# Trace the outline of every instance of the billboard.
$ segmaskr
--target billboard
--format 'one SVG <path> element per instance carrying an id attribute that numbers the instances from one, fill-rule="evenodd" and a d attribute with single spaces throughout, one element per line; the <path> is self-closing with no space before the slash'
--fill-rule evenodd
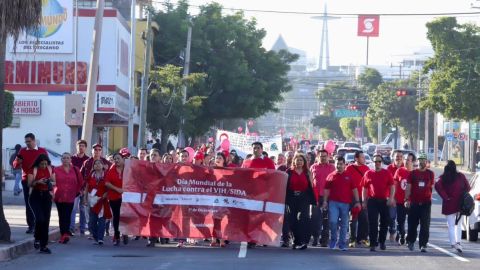
<path id="1" fill-rule="evenodd" d="M 374 37 L 378 37 L 379 35 L 379 16 L 377 15 L 359 15 L 358 18 L 358 26 L 357 35 L 359 36 Z"/>
<path id="2" fill-rule="evenodd" d="M 16 51 L 22 53 L 72 53 L 73 51 L 73 1 L 69 0 L 42 0 L 42 15 L 41 24 L 38 29 L 34 30 L 34 29 L 27 30 L 24 34 L 20 36 L 16 44 Z M 13 44 L 11 43 L 10 49 L 13 53 Z"/>

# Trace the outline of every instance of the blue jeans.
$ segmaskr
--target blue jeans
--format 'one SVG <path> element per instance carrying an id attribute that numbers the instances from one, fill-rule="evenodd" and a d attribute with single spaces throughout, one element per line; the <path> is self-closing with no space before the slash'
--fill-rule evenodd
<path id="1" fill-rule="evenodd" d="M 80 224 L 79 229 L 80 227 L 80 232 L 85 232 L 87 226 L 86 213 L 86 207 L 81 203 L 80 202 L 83 197 L 83 195 L 82 195 L 75 198 L 74 206 L 72 212 L 71 218 L 70 229 L 73 233 L 75 231 L 76 217 L 77 211 L 79 211 L 80 217 Z"/>
<path id="2" fill-rule="evenodd" d="M 389 218 L 390 216 L 389 225 L 389 233 L 391 234 L 395 234 L 396 230 L 396 221 L 397 211 L 396 207 L 389 207 Z"/>
<path id="3" fill-rule="evenodd" d="M 105 233 L 105 218 L 103 217 L 98 217 L 98 215 L 92 211 L 90 209 L 89 216 L 89 229 L 91 233 L 91 234 L 95 241 L 103 241 Z"/>
<path id="4" fill-rule="evenodd" d="M 22 170 L 13 170 L 13 174 L 15 179 L 14 189 L 14 193 L 16 194 L 20 193 L 21 189 L 20 186 L 22 175 Z"/>
<path id="5" fill-rule="evenodd" d="M 336 243 L 337 239 L 337 230 L 340 225 L 340 234 L 338 244 L 339 242 L 339 248 L 346 248 L 346 241 L 347 229 L 349 222 L 349 212 L 350 204 L 333 201 L 329 201 L 329 223 L 331 235 L 331 241 Z"/>

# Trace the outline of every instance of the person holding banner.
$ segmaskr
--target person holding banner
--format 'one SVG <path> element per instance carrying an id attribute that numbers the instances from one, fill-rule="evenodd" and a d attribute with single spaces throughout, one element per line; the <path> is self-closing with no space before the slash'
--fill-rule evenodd
<path id="1" fill-rule="evenodd" d="M 253 143 L 252 144 L 253 152 L 253 156 L 250 158 L 245 160 L 242 165 L 242 168 L 256 168 L 271 169 L 275 170 L 275 165 L 273 161 L 267 157 L 263 157 L 263 144 L 260 142 L 255 142 Z"/>
<path id="2" fill-rule="evenodd" d="M 210 244 L 210 246 L 215 247 L 219 245 L 221 246 L 219 247 L 225 247 L 226 245 L 225 240 L 220 238 L 222 237 L 221 232 L 221 222 L 224 217 L 225 217 L 226 213 L 222 213 L 216 212 L 213 215 L 213 234 L 212 240 Z M 227 160 L 225 156 L 222 152 L 218 152 L 216 155 L 215 160 L 215 167 L 218 168 L 222 168 L 227 167 Z"/>
<path id="3" fill-rule="evenodd" d="M 316 205 L 316 202 L 312 185 L 310 172 L 307 166 L 307 162 L 306 158 L 303 154 L 297 153 L 293 159 L 291 168 L 286 171 L 288 175 L 286 198 L 287 216 L 290 223 L 290 228 L 293 233 L 294 241 L 292 248 L 297 250 L 298 246 L 302 250 L 306 249 L 307 247 L 310 235 L 309 225 L 310 215 L 310 205 Z"/>

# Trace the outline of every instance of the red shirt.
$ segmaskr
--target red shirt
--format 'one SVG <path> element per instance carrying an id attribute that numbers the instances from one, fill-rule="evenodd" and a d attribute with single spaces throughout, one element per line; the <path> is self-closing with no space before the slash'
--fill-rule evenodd
<path id="1" fill-rule="evenodd" d="M 123 176 L 118 173 L 115 165 L 112 165 L 106 173 L 105 177 L 105 181 L 106 183 L 110 183 L 114 186 L 120 188 L 122 188 L 123 182 L 122 177 Z M 109 188 L 107 196 L 109 200 L 118 200 L 122 198 L 122 194 L 119 193 Z"/>
<path id="2" fill-rule="evenodd" d="M 288 188 L 293 191 L 298 191 L 303 192 L 307 191 L 308 187 L 308 180 L 306 175 L 305 172 L 299 173 L 301 174 L 298 173 L 294 170 L 290 170 L 290 177 L 289 184 Z"/>
<path id="3" fill-rule="evenodd" d="M 424 172 L 417 169 L 411 172 L 407 182 L 411 185 L 411 192 L 410 199 L 411 203 L 426 203 L 431 202 L 432 194 L 432 190 L 434 183 L 434 174 L 431 170 L 427 169 Z"/>
<path id="4" fill-rule="evenodd" d="M 83 156 L 84 157 L 79 157 L 78 154 L 76 154 L 71 157 L 72 163 L 73 165 L 79 169 L 81 169 L 84 162 L 89 159 L 89 155 L 88 157 L 85 153 Z"/>
<path id="5" fill-rule="evenodd" d="M 400 167 L 396 172 L 394 176 L 395 190 L 395 199 L 398 205 L 399 204 L 403 204 L 405 200 L 405 192 L 409 175 L 410 175 L 410 171 L 409 171 L 404 167 Z"/>
<path id="6" fill-rule="evenodd" d="M 48 168 L 42 169 L 41 168 L 37 168 L 37 170 L 33 183 L 40 180 L 49 179 L 51 176 L 49 171 Z M 34 186 L 34 190 L 43 191 L 48 191 L 48 186 L 47 184 L 39 183 Z M 33 168 L 30 174 L 34 175 L 33 174 Z"/>
<path id="7" fill-rule="evenodd" d="M 362 186 L 367 189 L 367 193 L 369 198 L 382 199 L 387 199 L 390 193 L 390 187 L 394 184 L 392 175 L 385 169 L 381 169 L 380 171 L 370 170 L 364 175 L 362 182 Z"/>
<path id="8" fill-rule="evenodd" d="M 404 167 L 403 162 L 400 167 L 397 167 L 394 163 L 390 163 L 392 164 L 388 165 L 386 169 L 391 173 L 392 177 L 394 177 L 397 170 L 400 168 Z"/>
<path id="9" fill-rule="evenodd" d="M 344 203 L 351 204 L 353 195 L 353 190 L 357 187 L 352 177 L 346 172 L 340 173 L 336 171 L 328 175 L 326 182 L 325 189 L 328 189 L 330 191 L 329 196 L 329 200 Z"/>
<path id="10" fill-rule="evenodd" d="M 22 181 L 26 181 L 27 179 L 27 174 L 30 172 L 35 161 L 40 154 L 44 154 L 48 155 L 47 151 L 44 148 L 38 147 L 35 149 L 29 149 L 25 147 L 21 148 L 18 154 L 19 155 L 23 157 L 23 161 L 21 165 L 22 173 Z M 19 162 L 18 158 L 16 158 L 13 163 L 13 167 L 15 168 L 19 168 Z"/>
<path id="11" fill-rule="evenodd" d="M 353 178 L 354 182 L 357 187 L 359 196 L 361 196 L 362 192 L 362 188 L 361 184 L 363 177 L 368 170 L 369 172 L 370 168 L 366 165 L 359 165 L 351 164 L 346 167 L 346 172 Z"/>
<path id="12" fill-rule="evenodd" d="M 330 174 L 335 171 L 335 167 L 334 165 L 329 163 L 323 164 L 315 163 L 310 167 L 310 171 L 312 172 L 314 194 L 317 201 L 318 201 L 320 197 L 324 195 L 324 190 L 327 177 Z"/>
<path id="13" fill-rule="evenodd" d="M 270 169 L 275 169 L 275 165 L 273 161 L 270 158 L 266 157 L 259 157 L 261 158 L 257 158 L 249 159 L 245 160 L 242 165 L 242 168 L 251 168 Z"/>
<path id="14" fill-rule="evenodd" d="M 73 203 L 77 195 L 80 191 L 83 184 L 83 178 L 80 173 L 79 169 L 78 169 L 73 166 L 70 167 L 69 172 L 66 172 L 62 165 L 54 168 L 56 179 L 56 185 L 54 191 L 55 197 L 55 202 L 66 203 Z"/>
<path id="15" fill-rule="evenodd" d="M 96 177 L 94 172 L 92 172 L 89 176 L 87 182 L 87 189 L 89 193 L 93 191 L 93 189 L 96 189 L 96 193 L 94 195 L 98 196 L 99 197 L 103 196 L 104 193 L 108 191 L 107 190 L 105 186 L 105 183 L 104 176 Z"/>

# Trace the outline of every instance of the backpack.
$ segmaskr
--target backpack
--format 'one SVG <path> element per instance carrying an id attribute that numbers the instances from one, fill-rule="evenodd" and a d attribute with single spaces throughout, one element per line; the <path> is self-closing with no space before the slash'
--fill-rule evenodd
<path id="1" fill-rule="evenodd" d="M 460 208 L 459 213 L 456 219 L 456 224 L 458 224 L 458 222 L 460 219 L 460 218 L 462 215 L 467 217 L 471 215 L 474 209 L 475 205 L 473 197 L 470 195 L 468 191 L 463 191 L 463 193 L 460 199 L 459 205 L 460 203 Z"/>

